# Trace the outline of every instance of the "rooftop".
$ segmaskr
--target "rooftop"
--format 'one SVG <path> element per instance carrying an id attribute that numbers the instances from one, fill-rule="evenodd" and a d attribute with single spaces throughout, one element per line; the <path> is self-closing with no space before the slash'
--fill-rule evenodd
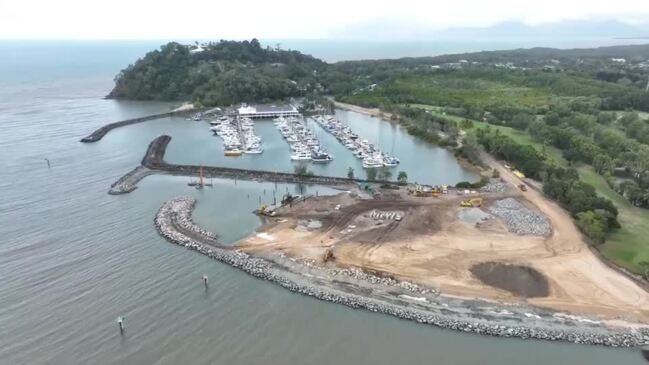
<path id="1" fill-rule="evenodd" d="M 297 110 L 294 106 L 290 105 L 256 105 L 254 106 L 243 106 L 238 109 L 239 114 L 245 114 L 266 113 L 278 113 L 297 112 Z"/>

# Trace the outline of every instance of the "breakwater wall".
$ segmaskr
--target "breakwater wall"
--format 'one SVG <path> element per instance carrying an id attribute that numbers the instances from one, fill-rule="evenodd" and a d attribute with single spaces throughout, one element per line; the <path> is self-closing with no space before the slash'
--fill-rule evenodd
<path id="1" fill-rule="evenodd" d="M 197 200 L 190 197 L 178 197 L 165 202 L 158 212 L 154 220 L 157 229 L 162 236 L 171 242 L 199 252 L 209 257 L 241 270 L 257 278 L 273 282 L 291 291 L 323 300 L 355 308 L 392 315 L 399 318 L 459 331 L 494 336 L 511 337 L 557 341 L 566 341 L 581 344 L 599 345 L 617 347 L 633 347 L 649 344 L 649 332 L 645 329 L 627 329 L 613 330 L 601 325 L 596 326 L 564 321 L 558 328 L 554 326 L 556 321 L 539 317 L 532 319 L 522 316 L 514 322 L 500 322 L 491 318 L 487 320 L 474 313 L 459 315 L 460 311 L 453 311 L 453 307 L 447 307 L 441 310 L 426 306 L 421 302 L 414 304 L 395 297 L 388 299 L 373 295 L 373 290 L 360 290 L 367 295 L 361 295 L 351 292 L 343 286 L 338 288 L 334 282 L 326 283 L 315 280 L 313 275 L 307 276 L 291 270 L 275 262 L 246 254 L 233 248 L 208 243 L 216 236 L 203 230 L 191 221 L 191 212 Z M 385 293 L 387 288 L 405 288 L 409 291 L 423 293 L 416 287 L 382 282 L 389 279 L 373 277 L 374 285 L 384 285 L 380 291 Z M 347 270 L 355 281 L 368 282 L 368 274 Z"/>
<path id="2" fill-rule="evenodd" d="M 110 131 L 116 128 L 130 125 L 143 122 L 175 116 L 182 116 L 192 113 L 194 113 L 201 111 L 197 109 L 186 109 L 151 115 L 129 119 L 107 124 L 99 128 L 89 135 L 81 139 L 80 142 L 87 143 L 92 143 L 100 140 Z"/>
<path id="3" fill-rule="evenodd" d="M 129 193 L 136 189 L 137 189 L 137 184 L 140 180 L 149 175 L 156 173 L 143 166 L 138 166 L 126 174 L 125 174 L 112 184 L 110 189 L 108 193 L 112 195 L 117 195 Z"/>
<path id="4" fill-rule="evenodd" d="M 202 166 L 203 171 L 204 176 L 237 179 L 277 182 L 328 185 L 349 185 L 359 182 L 365 182 L 365 180 L 313 175 L 300 175 L 291 173 L 221 167 L 209 166 Z M 170 164 L 164 161 L 164 158 L 167 146 L 171 140 L 171 137 L 167 135 L 162 135 L 153 140 L 150 144 L 141 162 L 142 166 L 152 170 L 165 172 L 170 174 L 195 176 L 199 174 L 201 166 L 195 165 L 186 165 Z"/>

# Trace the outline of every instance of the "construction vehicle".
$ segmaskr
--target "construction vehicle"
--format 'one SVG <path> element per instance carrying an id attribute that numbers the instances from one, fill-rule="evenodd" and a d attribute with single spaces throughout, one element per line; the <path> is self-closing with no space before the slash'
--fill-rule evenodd
<path id="1" fill-rule="evenodd" d="M 281 203 L 281 205 L 288 205 L 290 204 L 298 198 L 299 198 L 299 196 L 295 196 L 287 192 L 282 198 Z"/>
<path id="2" fill-rule="evenodd" d="M 259 215 L 270 216 L 275 216 L 276 212 L 275 213 L 274 209 L 269 208 L 266 204 L 262 205 L 254 212 Z"/>
<path id="3" fill-rule="evenodd" d="M 417 184 L 414 189 L 410 191 L 414 196 L 421 197 L 438 197 L 443 191 L 442 187 L 437 186 L 433 186 L 421 185 Z"/>
<path id="4" fill-rule="evenodd" d="M 204 181 L 203 174 L 203 167 L 201 164 L 199 172 L 199 179 L 196 181 L 190 181 L 187 186 L 192 186 L 196 188 L 197 189 L 201 189 L 205 186 L 209 186 L 209 187 L 213 186 L 211 182 L 207 183 Z"/>
<path id="5" fill-rule="evenodd" d="M 522 172 L 518 170 L 514 170 L 513 173 L 513 174 L 519 178 L 523 179 L 524 177 L 525 179 L 525 175 Z"/>
<path id="6" fill-rule="evenodd" d="M 520 190 L 524 192 L 527 191 L 527 185 L 523 184 L 521 184 L 518 186 Z"/>
<path id="7" fill-rule="evenodd" d="M 472 199 L 466 200 L 461 202 L 460 205 L 462 207 L 479 207 L 482 205 L 483 199 L 481 198 L 474 198 Z"/>
<path id="8" fill-rule="evenodd" d="M 327 248 L 329 249 L 326 249 L 323 255 L 323 262 L 335 261 L 335 258 L 332 248 Z"/>

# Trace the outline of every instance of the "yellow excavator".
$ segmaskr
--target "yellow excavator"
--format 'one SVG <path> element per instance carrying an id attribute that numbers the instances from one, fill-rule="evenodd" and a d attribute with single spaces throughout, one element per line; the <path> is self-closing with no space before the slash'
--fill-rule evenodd
<path id="1" fill-rule="evenodd" d="M 460 205 L 462 207 L 479 207 L 482 205 L 483 199 L 481 198 L 474 198 L 472 199 L 466 200 L 461 202 Z"/>
<path id="2" fill-rule="evenodd" d="M 270 209 L 269 209 L 265 204 L 260 206 L 256 213 L 260 215 L 270 216 L 274 216 L 276 213 L 275 211 Z"/>

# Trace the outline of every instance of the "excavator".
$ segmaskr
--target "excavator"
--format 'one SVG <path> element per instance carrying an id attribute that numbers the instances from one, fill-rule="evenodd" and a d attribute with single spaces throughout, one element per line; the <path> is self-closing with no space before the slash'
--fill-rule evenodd
<path id="1" fill-rule="evenodd" d="M 259 215 L 270 216 L 275 216 L 276 212 L 275 211 L 270 209 L 264 204 L 265 205 L 261 205 L 260 208 L 255 212 Z"/>
<path id="2" fill-rule="evenodd" d="M 481 198 L 474 198 L 472 199 L 466 200 L 461 202 L 460 205 L 462 207 L 479 207 L 482 205 L 483 199 Z"/>

